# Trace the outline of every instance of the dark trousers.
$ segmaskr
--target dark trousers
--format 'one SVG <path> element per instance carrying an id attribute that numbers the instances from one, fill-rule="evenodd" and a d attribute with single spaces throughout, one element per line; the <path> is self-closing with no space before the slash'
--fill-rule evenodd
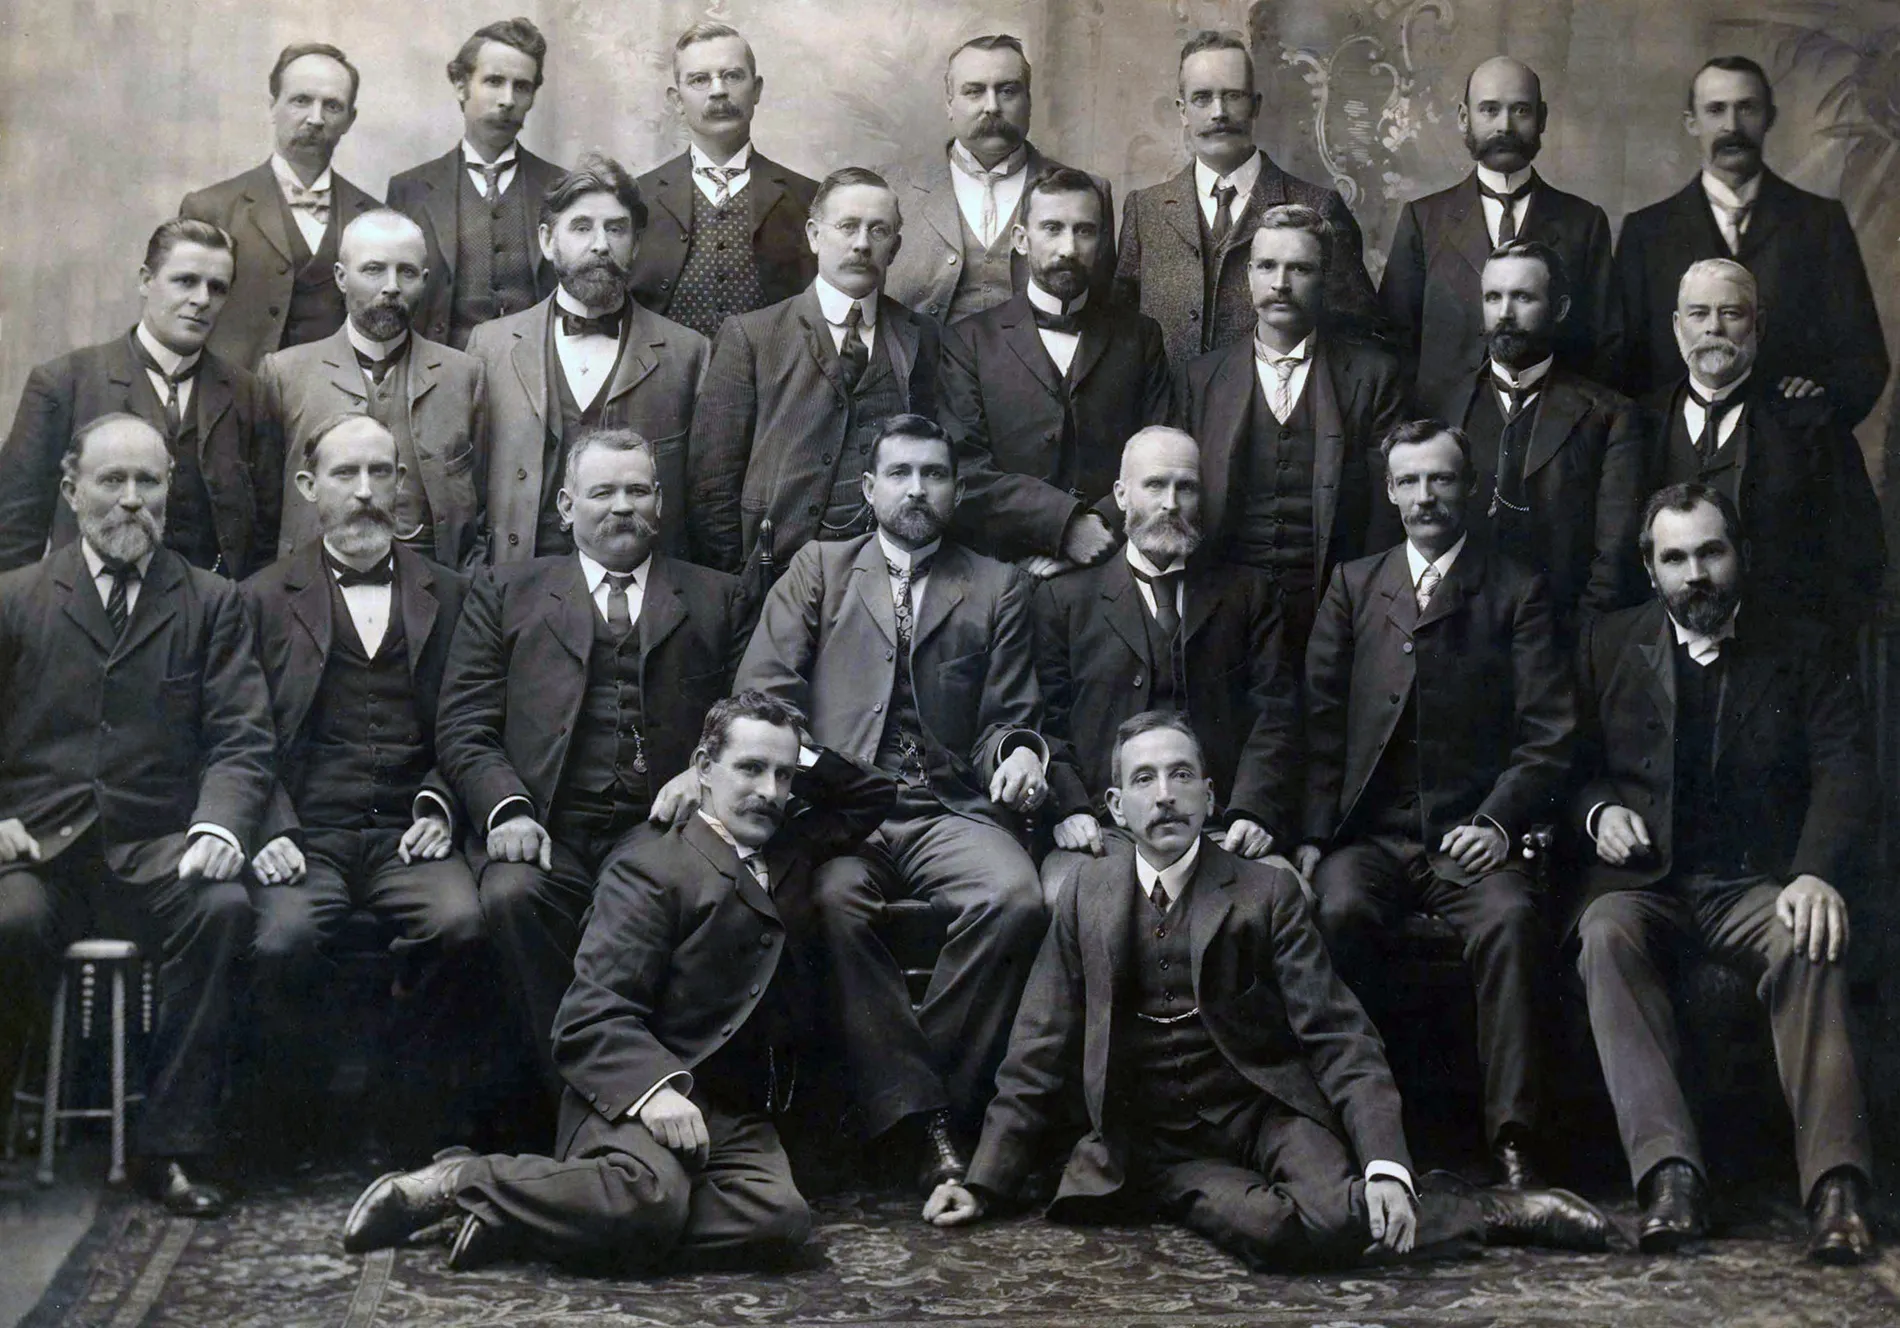
<path id="1" fill-rule="evenodd" d="M 1757 996 L 1767 1008 L 1783 1091 L 1795 1125 L 1797 1159 L 1803 1196 L 1829 1171 L 1845 1165 L 1871 1176 L 1871 1146 L 1861 1085 L 1849 1034 L 1845 964 L 1812 962 L 1794 949 L 1792 931 L 1774 915 L 1780 885 L 1753 874 L 1744 878 L 1680 877 L 1653 888 L 1606 893 L 1587 906 L 1578 924 L 1578 967 L 1585 985 L 1592 1028 L 1632 1176 L 1636 1185 L 1658 1164 L 1674 1157 L 1704 1171 L 1702 1149 L 1679 1076 L 1680 1040 L 1667 979 L 1672 965 L 1699 950 L 1755 979 Z"/>
<path id="2" fill-rule="evenodd" d="M 252 907 L 241 882 L 178 881 L 175 869 L 185 847 L 183 833 L 104 852 L 90 835 L 49 862 L 0 870 L 0 1022 L 13 1036 L 0 1039 L 7 1069 L 17 1063 L 20 1037 L 42 1021 L 62 952 L 71 941 L 91 934 L 133 940 L 159 965 L 154 1032 L 145 1060 L 145 1101 L 132 1138 L 133 1151 L 149 1157 L 192 1156 L 209 1152 L 218 1138 L 217 1111 L 228 1071 L 234 990 L 233 969 L 250 947 L 253 931 Z"/>
<path id="3" fill-rule="evenodd" d="M 393 1032 L 394 1081 L 408 1090 L 436 1076 L 441 1051 L 462 1044 L 471 979 L 479 971 L 484 932 L 473 876 L 459 852 L 441 860 L 402 862 L 398 852 L 403 829 L 304 831 L 305 878 L 292 885 L 253 884 L 251 895 L 258 915 L 253 966 L 253 1005 L 264 1047 L 264 1081 L 278 1100 L 315 1102 L 335 1039 L 355 1031 L 336 1027 L 337 1011 L 331 1001 L 337 968 L 327 952 L 351 912 L 364 908 L 393 923 L 399 933 L 390 948 L 398 960 L 401 997 Z"/>
<path id="4" fill-rule="evenodd" d="M 1319 923 L 1337 970 L 1355 988 L 1377 975 L 1384 943 L 1406 911 L 1425 910 L 1442 918 L 1458 933 L 1475 986 L 1479 1060 L 1483 1069 L 1485 1129 L 1494 1144 L 1507 1125 L 1531 1131 L 1537 1125 L 1536 1050 L 1546 939 L 1529 880 L 1519 871 L 1507 869 L 1473 877 L 1448 857 L 1400 836 L 1377 835 L 1328 853 L 1313 873 Z"/>
<path id="5" fill-rule="evenodd" d="M 939 809 L 935 814 L 892 815 L 854 856 L 836 859 L 818 869 L 814 879 L 823 972 L 834 1019 L 841 1031 L 856 1101 L 875 1137 L 909 1114 L 949 1105 L 962 1130 L 979 1130 L 1027 976 L 1047 924 L 1035 866 L 1017 840 L 995 825 Z M 947 934 L 923 1002 L 913 1014 L 901 970 L 875 930 L 887 899 L 924 898 L 947 923 Z"/>
<path id="6" fill-rule="evenodd" d="M 454 1196 L 461 1209 L 518 1240 L 526 1250 L 559 1262 L 639 1271 L 656 1268 L 670 1260 L 717 1263 L 772 1262 L 803 1245 L 812 1226 L 809 1209 L 797 1189 L 775 1127 L 768 1116 L 730 1111 L 694 1092 L 711 1140 L 706 1162 L 698 1166 L 667 1149 L 636 1118 L 607 1119 L 569 1090 L 563 1099 L 560 1135 L 564 1142 L 557 1157 L 489 1155 L 462 1167 Z"/>

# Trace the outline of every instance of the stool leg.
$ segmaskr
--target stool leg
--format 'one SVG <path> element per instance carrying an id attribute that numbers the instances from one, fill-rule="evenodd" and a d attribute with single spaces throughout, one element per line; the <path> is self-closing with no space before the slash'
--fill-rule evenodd
<path id="1" fill-rule="evenodd" d="M 113 1186 L 123 1186 L 126 1178 L 126 1083 L 126 980 L 124 963 L 115 963 L 112 970 L 111 991 L 112 1040 L 111 1045 L 111 1154 L 108 1183 Z"/>
<path id="2" fill-rule="evenodd" d="M 35 1177 L 41 1187 L 50 1187 L 54 1180 L 55 1135 L 58 1123 L 64 1060 L 65 1029 L 68 992 L 67 971 L 62 967 L 56 984 L 48 1045 L 46 1071 L 42 1099 L 42 1128 L 40 1144 L 40 1163 Z"/>

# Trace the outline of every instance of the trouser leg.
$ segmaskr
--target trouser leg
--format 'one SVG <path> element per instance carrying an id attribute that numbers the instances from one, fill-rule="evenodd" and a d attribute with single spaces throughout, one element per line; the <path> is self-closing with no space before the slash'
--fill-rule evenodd
<path id="1" fill-rule="evenodd" d="M 23 1056 L 43 1032 L 59 955 L 67 939 L 79 929 L 73 915 L 78 903 L 66 890 L 56 874 L 41 870 L 10 869 L 0 873 L 0 1077 L 0 1082 L 10 1083 Z"/>
<path id="2" fill-rule="evenodd" d="M 318 1109 L 338 1042 L 346 1034 L 336 1026 L 335 981 L 337 970 L 327 950 L 351 911 L 348 875 L 354 868 L 353 855 L 338 856 L 306 841 L 304 878 L 294 884 L 268 885 L 253 881 L 249 889 L 256 919 L 251 961 L 251 1009 L 259 1055 L 249 1080 L 261 1096 L 260 1109 L 303 1119 Z"/>
<path id="3" fill-rule="evenodd" d="M 1412 903 L 1417 891 L 1402 863 L 1382 843 L 1364 842 L 1343 846 L 1325 855 L 1314 870 L 1313 885 L 1316 898 L 1316 918 L 1336 970 L 1356 991 L 1377 972 L 1387 936 Z"/>
<path id="4" fill-rule="evenodd" d="M 1055 849 L 1045 856 L 1039 868 L 1039 877 L 1046 909 L 1052 910 L 1064 884 L 1095 858 L 1089 853 Z M 1105 851 L 1111 853 L 1120 848 L 1125 849 L 1132 845 L 1132 838 L 1126 830 L 1118 826 L 1104 825 L 1101 832 Z"/>
<path id="5" fill-rule="evenodd" d="M 597 866 L 557 840 L 552 849 L 550 870 L 544 871 L 536 864 L 485 860 L 478 875 L 478 895 L 485 928 L 498 956 L 507 988 L 537 1068 L 548 1091 L 558 1095 L 562 1082 L 551 1057 L 551 1035 L 558 1007 L 573 979 L 573 957 L 579 945 L 582 918 L 592 898 Z"/>

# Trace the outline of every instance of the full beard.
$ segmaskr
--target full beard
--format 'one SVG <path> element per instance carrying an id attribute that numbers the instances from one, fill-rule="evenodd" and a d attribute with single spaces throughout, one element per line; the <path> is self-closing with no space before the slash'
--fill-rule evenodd
<path id="1" fill-rule="evenodd" d="M 384 509 L 372 507 L 358 510 L 334 528 L 325 532 L 325 537 L 338 555 L 355 560 L 379 559 L 386 554 L 394 537 L 394 516 Z"/>
<path id="2" fill-rule="evenodd" d="M 353 316 L 359 330 L 366 336 L 375 341 L 386 342 L 394 340 L 410 327 L 411 317 L 410 312 L 404 305 L 379 302 L 366 307 Z"/>
<path id="3" fill-rule="evenodd" d="M 1522 369 L 1541 362 L 1551 354 L 1551 340 L 1546 333 L 1529 331 L 1513 325 L 1500 325 L 1487 336 L 1489 351 L 1492 360 L 1513 369 Z"/>
<path id="4" fill-rule="evenodd" d="M 556 269 L 561 285 L 591 310 L 605 310 L 617 306 L 624 301 L 630 278 L 630 270 L 621 266 L 610 258 L 588 260 Z"/>
<path id="5" fill-rule="evenodd" d="M 1189 556 L 1197 550 L 1201 542 L 1200 531 L 1181 518 L 1168 512 L 1154 512 L 1138 518 L 1131 518 L 1128 525 L 1128 539 L 1150 561 L 1163 563 Z"/>
<path id="6" fill-rule="evenodd" d="M 1737 589 L 1690 585 L 1681 587 L 1665 598 L 1666 607 L 1673 618 L 1689 631 L 1706 635 L 1714 632 L 1727 622 L 1739 603 L 1739 593 Z"/>
<path id="7" fill-rule="evenodd" d="M 880 522 L 889 532 L 909 544 L 920 545 L 940 537 L 947 523 L 944 517 L 928 506 L 907 503 L 892 513 L 888 519 Z"/>
<path id="8" fill-rule="evenodd" d="M 142 509 L 129 513 L 119 513 L 116 508 L 114 514 L 102 517 L 81 517 L 78 522 L 83 537 L 102 557 L 117 562 L 136 562 L 157 547 L 162 537 L 163 523 L 148 510 Z"/>

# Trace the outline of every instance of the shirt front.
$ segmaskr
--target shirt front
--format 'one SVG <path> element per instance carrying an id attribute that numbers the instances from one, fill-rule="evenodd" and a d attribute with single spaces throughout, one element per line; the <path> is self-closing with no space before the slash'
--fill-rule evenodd
<path id="1" fill-rule="evenodd" d="M 1491 385 L 1496 395 L 1500 409 L 1508 421 L 1512 407 L 1511 389 L 1515 388 L 1521 393 L 1524 406 L 1528 407 L 1541 392 L 1541 384 L 1553 366 L 1555 357 L 1546 357 L 1543 361 L 1522 370 L 1514 371 L 1495 360 L 1490 361 Z"/>
<path id="2" fill-rule="evenodd" d="M 821 275 L 814 280 L 814 287 L 835 348 L 841 353 L 846 333 L 846 321 L 850 307 L 855 303 L 860 308 L 861 320 L 858 333 L 868 352 L 874 348 L 877 328 L 878 290 L 856 299 L 839 290 Z"/>
<path id="3" fill-rule="evenodd" d="M 380 340 L 370 337 L 359 329 L 353 321 L 346 321 L 345 326 L 347 337 L 353 349 L 374 361 L 385 361 L 398 354 L 406 343 L 410 334 L 406 329 L 392 339 Z M 369 370 L 362 370 L 367 379 Z"/>
<path id="4" fill-rule="evenodd" d="M 1055 331 L 1038 327 L 1039 338 L 1057 368 L 1059 375 L 1067 375 L 1079 347 L 1080 334 Z M 1077 313 L 1087 306 L 1088 297 L 1087 291 L 1066 304 L 1058 297 L 1044 290 L 1032 279 L 1026 284 L 1025 293 L 1032 306 L 1046 313 L 1059 315 Z"/>
<path id="5" fill-rule="evenodd" d="M 1136 587 L 1150 616 L 1156 616 L 1157 610 L 1154 588 L 1147 579 L 1184 571 L 1186 564 L 1185 558 L 1176 557 L 1166 568 L 1158 567 L 1131 541 L 1125 545 L 1126 558 L 1131 567 L 1141 574 L 1135 578 Z M 1177 619 L 1185 616 L 1184 591 L 1185 577 L 1178 577 L 1173 586 Z"/>
<path id="6" fill-rule="evenodd" d="M 1711 388 L 1691 377 L 1692 391 L 1684 394 L 1683 415 L 1689 438 L 1693 440 L 1700 440 L 1708 413 L 1696 396 L 1698 392 L 1712 404 L 1722 403 L 1741 390 L 1747 382 L 1750 374 L 1745 372 L 1740 378 L 1720 388 Z M 1739 406 L 1727 411 L 1718 422 L 1716 433 L 1716 448 L 1725 447 L 1739 425 L 1747 406 Z"/>
<path id="7" fill-rule="evenodd" d="M 715 834 L 732 848 L 742 864 L 769 895 L 773 889 L 770 874 L 760 849 L 742 847 L 721 820 L 700 806 L 695 812 Z"/>
<path id="8" fill-rule="evenodd" d="M 486 181 L 481 167 L 485 164 L 491 168 L 499 166 L 503 168 L 496 178 L 495 198 L 497 198 L 509 188 L 517 174 L 518 162 L 517 144 L 511 143 L 490 162 L 485 162 L 479 150 L 465 138 L 461 147 L 465 170 L 478 192 L 486 195 Z"/>
<path id="9" fill-rule="evenodd" d="M 1416 546 L 1408 540 L 1406 549 L 1412 584 L 1415 592 L 1428 566 L 1436 568 L 1441 577 L 1447 575 L 1466 544 L 1469 532 L 1461 535 L 1455 544 L 1435 559 L 1428 560 Z"/>
<path id="10" fill-rule="evenodd" d="M 1266 346 L 1256 336 L 1254 342 L 1256 372 L 1264 395 L 1275 418 L 1283 425 L 1288 421 L 1301 397 L 1311 368 L 1314 336 L 1310 333 L 1290 351 L 1283 353 Z M 1276 363 L 1280 361 L 1293 361 L 1283 390 Z"/>
<path id="11" fill-rule="evenodd" d="M 1509 194 L 1529 183 L 1534 177 L 1534 169 L 1529 166 L 1507 175 L 1480 164 L 1476 169 L 1477 178 L 1486 188 L 1504 194 Z M 1494 248 L 1498 245 L 1505 204 L 1482 193 L 1480 197 L 1489 237 Z M 1512 203 L 1515 236 L 1522 236 L 1535 194 L 1534 189 Z"/>
<path id="12" fill-rule="evenodd" d="M 1244 164 L 1225 176 L 1220 176 L 1197 158 L 1195 166 L 1196 188 L 1203 218 L 1211 230 L 1216 224 L 1214 191 L 1219 187 L 1232 186 L 1235 191 L 1228 208 L 1228 221 L 1237 221 L 1251 194 L 1263 168 L 1264 158 L 1257 148 L 1255 152 Z"/>
<path id="13" fill-rule="evenodd" d="M 1692 661 L 1705 668 L 1715 663 L 1720 656 L 1723 643 L 1733 638 L 1735 631 L 1736 613 L 1732 611 L 1727 620 L 1711 633 L 1698 633 L 1684 626 L 1671 613 L 1668 617 L 1676 643 L 1685 647 Z"/>
<path id="14" fill-rule="evenodd" d="M 585 317 L 604 316 L 611 311 L 591 311 L 562 286 L 556 293 L 557 311 L 554 316 L 555 347 L 558 360 L 576 401 L 585 409 L 606 386 L 607 379 L 619 355 L 619 339 L 592 332 L 573 337 L 565 331 L 559 310 Z"/>
<path id="15" fill-rule="evenodd" d="M 1739 252 L 1741 241 L 1747 230 L 1753 207 L 1759 197 L 1762 176 L 1758 174 L 1734 190 L 1705 168 L 1700 178 L 1712 214 L 1731 253 Z M 1736 225 L 1734 214 L 1736 209 L 1749 209 L 1740 226 Z"/>
<path id="16" fill-rule="evenodd" d="M 358 636 L 369 658 L 376 658 L 387 634 L 393 602 L 393 583 L 375 584 L 360 583 L 346 586 L 339 585 L 339 591 L 349 612 Z M 324 546 L 330 558 L 347 566 L 347 562 L 325 537 Z M 340 581 L 341 572 L 325 564 L 331 576 Z"/>
<path id="17" fill-rule="evenodd" d="M 135 330 L 135 335 L 141 345 L 166 374 L 176 374 L 199 361 L 203 351 L 187 356 L 182 356 L 166 347 L 153 336 L 141 320 Z M 178 402 L 181 420 L 186 417 L 193 398 L 196 376 L 177 381 Z M 164 375 L 152 372 L 148 367 L 145 372 L 162 406 L 171 391 Z"/>
<path id="18" fill-rule="evenodd" d="M 1028 144 L 1021 146 L 997 165 L 994 172 L 982 166 L 961 142 L 953 140 L 949 149 L 950 174 L 954 192 L 963 218 L 985 249 L 992 247 L 1015 215 L 1027 182 Z M 993 226 L 984 226 L 986 194 L 994 191 Z"/>
<path id="19" fill-rule="evenodd" d="M 728 177 L 725 187 L 727 199 L 736 198 L 750 183 L 750 162 L 752 147 L 748 141 L 726 162 L 716 162 L 696 144 L 689 147 L 693 183 L 710 204 L 719 202 L 717 187 L 712 178 L 700 173 L 701 168 L 722 168 L 738 172 Z"/>
<path id="20" fill-rule="evenodd" d="M 932 558 L 941 546 L 941 540 L 934 540 L 915 550 L 905 550 L 894 543 L 879 529 L 877 539 L 889 568 L 908 569 L 916 562 Z M 930 571 L 926 569 L 922 574 L 910 578 L 910 600 L 913 624 L 920 615 Z M 893 605 L 897 603 L 900 586 L 899 577 L 892 572 L 889 576 Z"/>
<path id="21" fill-rule="evenodd" d="M 327 195 L 334 210 L 333 171 L 328 166 L 307 188 L 291 166 L 281 155 L 273 153 L 270 164 L 286 204 L 297 194 L 305 192 Z M 321 245 L 328 222 L 320 221 L 307 210 L 293 206 L 288 209 L 308 247 L 314 253 Z"/>
<path id="22" fill-rule="evenodd" d="M 603 621 L 610 621 L 608 602 L 612 589 L 607 580 L 609 569 L 584 552 L 576 550 L 589 593 Z M 651 566 L 651 553 L 631 572 L 632 580 L 625 590 L 630 621 L 637 623 L 643 606 L 644 592 Z"/>

